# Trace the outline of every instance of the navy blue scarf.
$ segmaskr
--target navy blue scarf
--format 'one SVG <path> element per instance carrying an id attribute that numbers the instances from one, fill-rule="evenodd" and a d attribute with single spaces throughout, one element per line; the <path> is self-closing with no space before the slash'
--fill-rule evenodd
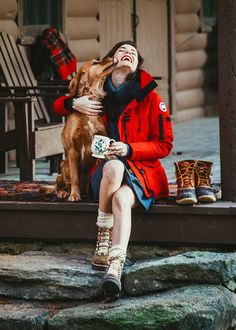
<path id="1" fill-rule="evenodd" d="M 107 78 L 104 85 L 104 89 L 106 93 L 106 96 L 104 97 L 103 104 L 104 111 L 106 114 L 108 118 L 108 120 L 112 120 L 114 121 L 120 114 L 127 104 L 131 102 L 134 99 L 139 88 L 139 73 L 134 80 L 132 80 L 125 82 L 120 86 L 116 89 L 113 85 L 111 79 L 111 77 Z"/>

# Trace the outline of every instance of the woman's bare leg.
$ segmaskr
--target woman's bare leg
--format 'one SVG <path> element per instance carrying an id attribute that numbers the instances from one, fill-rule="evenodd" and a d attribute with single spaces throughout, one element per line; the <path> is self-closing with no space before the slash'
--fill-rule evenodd
<path id="1" fill-rule="evenodd" d="M 127 184 L 123 184 L 115 193 L 112 200 L 112 210 L 114 218 L 113 232 L 112 241 L 112 246 L 116 246 L 118 245 L 126 251 L 128 244 L 130 236 L 131 228 L 131 209 L 137 205 L 137 199 L 133 191 Z"/>
<path id="2" fill-rule="evenodd" d="M 104 212 L 109 213 L 113 213 L 112 208 L 112 199 L 114 194 L 121 186 L 123 180 L 124 170 L 124 164 L 119 160 L 109 160 L 104 166 L 103 171 L 103 175 L 100 186 L 99 199 L 99 209 Z"/>

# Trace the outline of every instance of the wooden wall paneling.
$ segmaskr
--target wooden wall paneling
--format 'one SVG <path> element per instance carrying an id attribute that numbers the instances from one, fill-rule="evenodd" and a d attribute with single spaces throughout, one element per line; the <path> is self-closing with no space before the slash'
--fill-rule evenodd
<path id="1" fill-rule="evenodd" d="M 2 0 L 0 3 L 0 31 L 3 31 L 10 34 L 16 39 L 18 34 L 18 28 L 16 23 L 14 20 L 17 14 L 18 9 L 16 0 Z"/>
<path id="2" fill-rule="evenodd" d="M 203 107 L 204 105 L 205 99 L 205 95 L 203 89 L 199 88 L 197 89 L 193 89 L 189 90 L 179 91 L 176 93 L 177 109 L 181 109 L 179 110 L 186 109 L 199 107 Z"/>
<path id="3" fill-rule="evenodd" d="M 195 51 L 181 52 L 176 54 L 176 70 L 177 72 L 182 71 L 197 69 L 203 67 L 207 60 L 207 55 L 206 51 L 202 50 L 193 50 Z"/>
<path id="4" fill-rule="evenodd" d="M 77 59 L 77 67 L 80 67 L 82 63 L 90 60 L 94 58 L 97 59 L 100 57 L 100 53 L 99 34 L 100 30 L 99 23 L 99 0 L 65 0 L 65 9 L 66 13 L 65 22 L 65 32 L 68 43 L 69 46 L 75 55 Z"/>
<path id="5" fill-rule="evenodd" d="M 83 39 L 95 39 L 98 37 L 99 33 L 99 23 L 95 16 L 90 16 L 88 17 L 68 17 L 67 20 L 67 25 L 66 32 L 67 38 L 70 40 Z"/>
<path id="6" fill-rule="evenodd" d="M 191 14 L 177 14 L 176 17 L 175 21 L 176 23 L 176 33 L 195 32 L 200 28 L 200 19 L 198 15 L 194 13 L 189 13 Z"/>
<path id="7" fill-rule="evenodd" d="M 0 20 L 0 31 L 3 31 L 13 36 L 16 41 L 18 34 L 18 27 L 14 20 L 7 20 L 3 19 L 5 20 Z"/>
<path id="8" fill-rule="evenodd" d="M 6 1 L 2 0 L 0 3 L 0 20 L 4 19 L 5 20 L 14 20 L 17 14 L 17 1 L 15 0 L 8 0 Z"/>
<path id="9" fill-rule="evenodd" d="M 189 119 L 197 118 L 202 115 L 204 115 L 204 110 L 207 105 L 211 104 L 211 110 L 215 98 L 210 96 L 211 94 L 210 89 L 216 90 L 216 86 L 213 87 L 217 80 L 217 59 L 213 59 L 216 56 L 215 39 L 212 43 L 213 51 L 209 51 L 209 42 L 211 41 L 208 33 L 203 33 L 199 31 L 200 23 L 200 18 L 198 14 L 201 7 L 201 0 L 175 0 L 175 41 L 176 52 L 175 55 L 175 65 L 176 81 L 175 85 L 177 93 L 175 94 L 177 106 L 176 118 L 179 120 Z M 215 63 L 214 68 L 209 68 L 209 63 Z"/>
<path id="10" fill-rule="evenodd" d="M 169 45 L 170 57 L 170 71 L 169 69 L 170 77 L 170 107 L 172 116 L 174 119 L 177 111 L 176 102 L 176 49 L 175 40 L 176 32 L 175 23 L 176 1 L 169 1 L 169 19 L 170 31 L 169 35 L 170 39 Z"/>
<path id="11" fill-rule="evenodd" d="M 199 88 L 197 87 L 202 87 L 204 83 L 204 79 L 205 79 L 203 70 L 199 68 L 199 69 L 187 71 L 177 72 L 176 75 L 176 90 L 179 91 L 190 89 Z"/>
<path id="12" fill-rule="evenodd" d="M 67 4 L 67 16 L 70 17 L 83 17 L 96 16 L 99 11 L 99 0 L 66 0 Z"/>
<path id="13" fill-rule="evenodd" d="M 75 55 L 76 56 L 79 63 L 89 61 L 87 60 L 95 59 L 99 58 L 100 54 L 100 46 L 96 39 L 82 39 L 80 40 L 72 40 L 68 41 L 68 44 L 72 51 Z"/>
<path id="14" fill-rule="evenodd" d="M 176 51 L 179 52 L 183 51 L 194 50 L 205 49 L 207 45 L 208 37 L 209 36 L 205 33 L 188 32 L 186 33 L 178 33 L 176 36 Z"/>
<path id="15" fill-rule="evenodd" d="M 175 2 L 176 14 L 183 13 L 194 13 L 198 12 L 201 6 L 201 0 L 175 0 Z"/>
<path id="16" fill-rule="evenodd" d="M 131 20 L 132 8 L 132 0 L 99 0 L 99 6 L 100 28 L 100 56 L 103 57 L 114 45 L 116 43 L 123 40 L 132 40 L 132 24 Z"/>
<path id="17" fill-rule="evenodd" d="M 185 109 L 179 110 L 177 111 L 175 117 L 175 121 L 178 122 L 189 121 L 194 119 L 201 118 L 205 116 L 205 108 L 203 107 L 198 107 L 196 108 Z"/>
<path id="18" fill-rule="evenodd" d="M 169 91 L 168 52 L 168 27 L 167 4 L 167 0 L 136 0 L 136 12 L 138 16 L 139 23 L 136 31 L 138 48 L 141 54 L 144 58 L 144 68 L 153 76 L 162 76 L 162 81 L 158 80 L 158 91 L 166 102 L 169 103 L 169 99 L 168 95 Z"/>

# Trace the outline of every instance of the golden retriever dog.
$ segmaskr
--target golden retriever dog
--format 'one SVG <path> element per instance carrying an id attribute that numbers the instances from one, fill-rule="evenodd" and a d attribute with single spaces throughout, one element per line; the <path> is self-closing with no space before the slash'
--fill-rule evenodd
<path id="1" fill-rule="evenodd" d="M 65 151 L 65 159 L 61 163 L 61 175 L 58 176 L 56 180 L 56 191 L 59 198 L 68 198 L 68 200 L 73 202 L 81 200 L 81 193 L 88 194 L 89 180 L 89 173 L 96 160 L 92 155 L 91 148 L 92 141 L 95 134 L 106 135 L 106 131 L 101 116 L 90 116 L 75 111 L 68 115 L 62 134 L 62 140 Z M 80 69 L 77 75 L 71 80 L 69 87 L 71 97 L 80 97 L 88 94 L 92 100 L 97 100 L 101 101 L 105 94 L 103 89 L 104 81 L 112 72 L 116 64 L 114 58 L 106 58 L 101 61 L 93 60 L 84 64 Z"/>

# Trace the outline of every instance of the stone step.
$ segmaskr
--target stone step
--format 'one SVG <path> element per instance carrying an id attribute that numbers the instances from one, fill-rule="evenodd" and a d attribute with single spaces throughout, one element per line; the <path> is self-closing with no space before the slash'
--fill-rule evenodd
<path id="1" fill-rule="evenodd" d="M 91 261 L 94 245 L 78 245 L 46 246 L 36 244 L 35 248 L 42 251 L 28 251 L 27 248 L 33 248 L 33 244 L 28 244 L 24 246 L 20 244 L 10 245 L 1 243 L 0 250 L 0 330 L 37 329 L 49 330 L 97 329 L 130 329 L 134 327 L 138 329 L 203 330 L 226 330 L 236 328 L 236 293 L 235 295 L 236 252 L 204 251 L 191 251 L 185 252 L 186 247 L 176 250 L 154 247 L 148 247 L 131 246 L 128 253 L 129 259 L 125 266 L 121 298 L 117 302 L 109 303 L 104 303 L 100 287 L 104 273 L 92 270 Z M 10 251 L 15 254 L 3 253 L 4 249 Z M 148 257 L 152 259 L 142 259 Z"/>
<path id="2" fill-rule="evenodd" d="M 137 298 L 126 298 L 110 303 L 101 302 L 78 304 L 71 307 L 70 304 L 45 304 L 27 303 L 23 301 L 8 301 L 0 300 L 0 330 L 55 330 L 100 329 L 102 330 L 111 329 L 154 329 L 161 330 L 165 329 L 172 330 L 232 330 L 236 325 L 236 295 L 231 292 L 227 289 L 221 286 L 209 285 L 192 285 L 163 292 L 156 295 L 150 295 Z"/>
<path id="3" fill-rule="evenodd" d="M 184 285 L 191 283 L 221 284 L 233 291 L 236 289 L 236 252 L 225 253 L 204 251 L 193 251 L 166 258 L 155 258 L 143 261 L 139 261 L 127 269 L 124 275 L 124 287 L 126 291 L 126 294 L 136 296 Z"/>
<path id="4" fill-rule="evenodd" d="M 91 264 L 88 260 L 76 258 L 75 256 L 56 254 L 35 252 L 24 255 L 19 255 L 15 256 L 6 254 L 0 254 L 0 296 L 19 299 L 34 300 L 81 300 L 94 299 L 101 296 L 100 285 L 103 274 L 100 272 L 92 270 Z"/>
<path id="5" fill-rule="evenodd" d="M 58 313 L 48 321 L 48 330 L 55 330 L 100 329 L 104 330 L 109 329 L 157 329 L 162 330 L 166 329 L 171 330 L 225 330 L 231 328 L 236 325 L 236 295 L 231 292 L 227 289 L 220 286 L 211 286 L 201 285 L 199 286 L 190 286 L 172 290 L 157 295 L 147 296 L 139 298 L 122 299 L 115 303 L 106 304 L 102 303 L 94 303 L 63 310 Z"/>
<path id="6" fill-rule="evenodd" d="M 101 299 L 101 283 L 105 272 L 94 271 L 91 267 L 90 256 L 79 257 L 75 255 L 59 253 L 52 253 L 40 251 L 34 251 L 32 252 L 26 252 L 18 255 L 0 254 L 0 296 L 14 299 L 37 300 L 42 301 L 46 300 L 51 301 L 57 300 L 80 301 Z M 140 261 L 133 263 L 127 260 L 124 271 L 124 281 L 123 286 L 125 295 L 130 296 L 136 296 L 143 295 L 188 285 L 192 283 L 199 284 L 220 284 L 234 292 L 236 288 L 235 278 L 236 270 L 236 252 L 230 252 L 226 253 L 203 251 L 192 251 L 173 256 L 156 258 Z M 131 258 L 133 254 L 128 254 Z"/>
<path id="7" fill-rule="evenodd" d="M 48 308 L 35 306 L 31 304 L 23 302 L 13 302 L 5 301 L 1 300 L 0 307 L 0 330 L 41 330 L 45 329 L 45 325 L 48 319 L 50 310 Z"/>

